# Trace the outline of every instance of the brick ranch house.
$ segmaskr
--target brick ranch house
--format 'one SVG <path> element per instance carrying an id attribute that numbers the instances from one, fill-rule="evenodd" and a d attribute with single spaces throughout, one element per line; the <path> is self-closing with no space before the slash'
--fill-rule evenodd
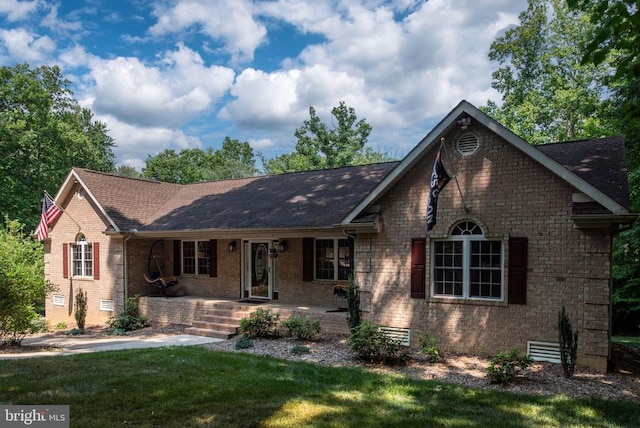
<path id="1" fill-rule="evenodd" d="M 460 102 L 402 161 L 359 166 L 182 185 L 135 179 L 73 168 L 54 197 L 65 212 L 52 227 L 45 243 L 45 278 L 60 287 L 46 299 L 46 316 L 50 323 L 73 323 L 73 297 L 79 288 L 88 292 L 88 324 L 102 324 L 118 310 L 128 296 L 158 294 L 142 275 L 151 272 L 178 277 L 179 285 L 162 290 L 181 297 L 155 299 L 171 316 L 157 314 L 148 297 L 141 306 L 152 321 L 193 323 L 193 306 L 208 300 L 262 299 L 269 302 L 298 307 L 337 307 L 336 286 L 345 285 L 349 275 L 354 274 L 360 287 L 363 315 L 378 325 L 392 327 L 405 339 L 416 345 L 418 333 L 429 332 L 437 337 L 446 351 L 491 354 L 514 346 L 543 358 L 548 346 L 556 358 L 558 312 L 564 304 L 575 327 L 580 330 L 579 363 L 605 372 L 610 349 L 612 239 L 620 227 L 637 219 L 630 211 L 624 144 L 621 137 L 532 146 L 464 100 Z M 426 207 L 435 156 L 440 148 L 445 168 L 456 177 L 440 193 L 436 227 L 425 233 Z"/>

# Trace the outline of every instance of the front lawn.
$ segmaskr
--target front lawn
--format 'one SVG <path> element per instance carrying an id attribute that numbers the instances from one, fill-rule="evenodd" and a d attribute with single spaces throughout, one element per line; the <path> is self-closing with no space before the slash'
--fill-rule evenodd
<path id="1" fill-rule="evenodd" d="M 640 414 L 637 403 L 620 401 L 580 400 L 563 397 L 526 396 L 491 390 L 471 389 L 434 381 L 417 381 L 397 376 L 376 374 L 356 368 L 331 368 L 312 364 L 289 362 L 265 356 L 217 352 L 198 347 L 167 348 L 105 352 L 68 356 L 0 361 L 0 404 L 70 405 L 71 427 L 157 426 L 176 427 L 421 427 L 463 427 L 467 426 L 506 427 L 623 427 L 640 426 Z"/>
<path id="2" fill-rule="evenodd" d="M 640 336 L 615 336 L 612 338 L 612 342 L 618 344 L 623 345 L 636 350 L 640 350 Z"/>

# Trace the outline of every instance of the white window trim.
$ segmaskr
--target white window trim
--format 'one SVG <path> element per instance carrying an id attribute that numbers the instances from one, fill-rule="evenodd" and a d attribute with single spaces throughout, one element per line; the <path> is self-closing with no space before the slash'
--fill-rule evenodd
<path id="1" fill-rule="evenodd" d="M 432 240 L 431 251 L 431 295 L 438 298 L 447 299 L 467 300 L 490 301 L 501 302 L 505 300 L 505 260 L 504 241 L 497 239 L 488 239 L 481 235 L 455 235 L 445 239 Z M 470 246 L 472 241 L 487 242 L 500 242 L 501 254 L 500 268 L 501 284 L 501 298 L 486 297 L 470 296 L 470 270 L 471 250 Z M 436 294 L 435 289 L 435 252 L 434 250 L 436 242 L 450 242 L 452 241 L 463 241 L 463 248 L 462 252 L 463 258 L 463 264 L 462 269 L 463 273 L 462 288 L 462 296 L 456 296 L 441 294 Z"/>
<path id="2" fill-rule="evenodd" d="M 92 279 L 94 271 L 94 258 L 93 247 L 92 243 L 88 242 L 84 236 L 82 236 L 82 240 L 77 241 L 70 246 L 71 256 L 71 272 L 73 278 L 88 279 Z M 75 257 L 75 247 L 80 247 L 80 274 L 76 274 L 75 264 L 78 261 Z M 86 264 L 89 260 L 86 259 L 87 253 L 87 248 L 91 247 L 91 274 L 87 274 Z"/>
<path id="3" fill-rule="evenodd" d="M 200 276 L 205 276 L 209 277 L 210 273 L 198 273 L 198 263 L 199 259 L 198 255 L 197 246 L 199 242 L 203 242 L 208 246 L 210 245 L 210 241 L 205 239 L 206 240 L 183 240 L 180 248 L 181 252 L 181 275 Z M 194 254 L 195 258 L 194 265 L 194 273 L 187 273 L 184 271 L 185 267 L 184 244 L 186 243 L 192 243 L 194 246 Z M 211 269 L 211 248 L 209 248 L 209 269 Z"/>
<path id="4" fill-rule="evenodd" d="M 346 279 L 339 279 L 339 240 L 350 239 L 344 236 L 342 237 L 314 238 L 314 280 L 321 281 L 346 281 Z M 329 240 L 333 240 L 333 279 L 317 278 L 317 262 L 318 258 L 316 253 L 317 247 L 317 241 L 327 241 Z M 355 254 L 351 254 L 352 265 L 355 265 Z M 354 251 L 355 249 L 355 241 L 354 243 Z M 355 266 L 352 266 L 353 271 Z"/>

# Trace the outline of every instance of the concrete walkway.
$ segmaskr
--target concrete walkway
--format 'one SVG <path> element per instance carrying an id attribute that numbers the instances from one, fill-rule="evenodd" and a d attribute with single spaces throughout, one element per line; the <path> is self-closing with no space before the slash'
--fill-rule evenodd
<path id="1" fill-rule="evenodd" d="M 52 346 L 59 349 L 49 351 L 43 351 L 0 354 L 0 359 L 12 359 L 55 356 L 104 351 L 115 350 L 152 348 L 174 346 L 184 346 L 199 345 L 222 341 L 222 339 L 184 334 L 178 335 L 160 335 L 148 337 L 130 337 L 122 336 L 87 338 L 69 336 L 65 337 L 48 335 L 24 338 L 22 346 Z"/>

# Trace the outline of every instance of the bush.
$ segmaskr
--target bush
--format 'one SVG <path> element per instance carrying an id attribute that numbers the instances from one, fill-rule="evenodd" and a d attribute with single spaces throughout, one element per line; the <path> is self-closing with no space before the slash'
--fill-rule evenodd
<path id="1" fill-rule="evenodd" d="M 438 347 L 438 339 L 434 336 L 426 332 L 418 336 L 418 340 L 420 345 L 419 353 L 426 355 L 429 362 L 434 363 L 440 362 L 444 360 Z"/>
<path id="2" fill-rule="evenodd" d="M 508 351 L 502 351 L 492 358 L 490 362 L 487 370 L 490 383 L 505 384 L 511 382 L 515 377 L 518 371 L 525 370 L 531 365 L 532 361 L 530 357 L 526 355 L 520 355 L 519 351 L 515 348 Z"/>
<path id="3" fill-rule="evenodd" d="M 237 340 L 235 346 L 236 349 L 247 349 L 253 347 L 253 343 L 251 339 L 247 336 L 245 335 L 241 335 Z"/>
<path id="4" fill-rule="evenodd" d="M 42 244 L 28 237 L 22 230 L 23 225 L 16 221 L 5 219 L 5 226 L 0 228 L 0 341 L 14 345 L 20 345 L 26 335 L 39 331 L 42 326 L 37 308 L 43 308 L 46 294 L 57 289 L 43 277 L 44 266 Z"/>
<path id="5" fill-rule="evenodd" d="M 75 319 L 79 330 L 84 331 L 85 327 L 85 323 L 87 312 L 87 293 L 81 289 L 79 289 L 75 297 L 74 314 Z"/>
<path id="6" fill-rule="evenodd" d="M 357 358 L 372 362 L 381 362 L 386 363 L 390 362 L 403 361 L 408 359 L 408 348 L 404 347 L 397 341 L 389 337 L 385 334 L 376 326 L 368 321 L 364 321 L 355 327 L 353 332 L 348 339 L 348 345 L 352 351 L 356 353 Z"/>
<path id="7" fill-rule="evenodd" d="M 291 354 L 297 356 L 310 353 L 310 348 L 306 346 L 300 345 L 295 345 L 291 350 Z"/>
<path id="8" fill-rule="evenodd" d="M 67 324 L 64 322 L 60 322 L 56 324 L 55 329 L 58 330 L 66 330 L 67 328 Z"/>
<path id="9" fill-rule="evenodd" d="M 320 321 L 311 319 L 306 316 L 300 317 L 292 316 L 280 324 L 287 330 L 286 336 L 296 338 L 299 340 L 311 340 L 315 335 L 321 333 Z"/>
<path id="10" fill-rule="evenodd" d="M 361 320 L 360 299 L 359 288 L 353 276 L 350 276 L 348 280 L 347 296 L 348 316 L 347 320 L 349 325 L 350 330 L 353 334 L 354 329 L 360 324 Z"/>
<path id="11" fill-rule="evenodd" d="M 108 321 L 108 325 L 112 330 L 114 334 L 121 334 L 125 332 L 139 329 L 148 326 L 148 323 L 146 317 L 139 316 L 137 301 L 137 296 L 133 297 L 129 297 L 126 301 L 125 304 L 117 314 Z"/>
<path id="12" fill-rule="evenodd" d="M 569 378 L 573 376 L 577 360 L 578 332 L 573 330 L 572 325 L 569 319 L 564 306 L 563 305 L 558 317 L 558 325 L 560 349 L 561 363 L 565 377 Z"/>
<path id="13" fill-rule="evenodd" d="M 270 309 L 258 309 L 250 314 L 249 318 L 242 318 L 240 322 L 240 329 L 242 333 L 250 338 L 264 338 L 277 337 L 278 335 L 277 326 L 279 318 L 279 313 L 272 314 Z"/>

